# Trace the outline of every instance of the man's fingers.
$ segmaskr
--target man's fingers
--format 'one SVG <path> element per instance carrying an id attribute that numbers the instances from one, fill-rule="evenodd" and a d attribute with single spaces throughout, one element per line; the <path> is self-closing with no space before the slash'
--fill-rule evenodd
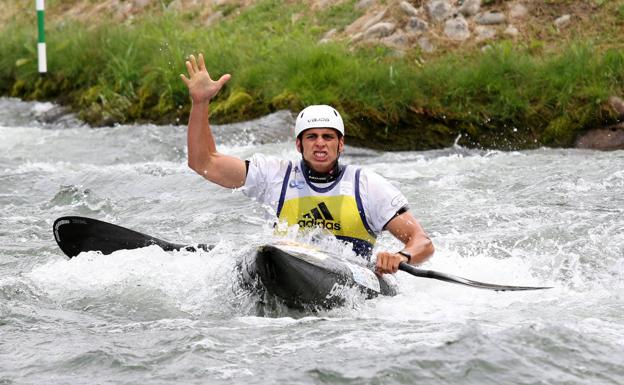
<path id="1" fill-rule="evenodd" d="M 384 265 L 385 270 L 383 270 L 387 273 L 393 272 L 392 271 L 392 260 L 391 260 L 388 255 L 385 260 L 385 267 Z"/>
<path id="2" fill-rule="evenodd" d="M 206 70 L 205 62 L 204 59 L 203 54 L 200 53 L 199 56 L 199 64 L 198 69 L 201 71 Z"/>
<path id="3" fill-rule="evenodd" d="M 402 259 L 401 258 L 397 258 L 392 254 L 386 252 L 382 252 L 377 255 L 376 271 L 383 274 L 388 273 L 397 273 L 399 265 Z"/>
<path id="4" fill-rule="evenodd" d="M 195 72 L 193 68 L 192 63 L 190 61 L 186 61 L 185 64 L 188 72 L 191 77 Z"/>
<path id="5" fill-rule="evenodd" d="M 190 79 L 187 78 L 184 74 L 180 74 L 180 77 L 183 82 L 188 86 L 189 85 Z"/>
<path id="6" fill-rule="evenodd" d="M 192 67 L 193 73 L 194 73 L 198 71 L 198 68 L 197 61 L 194 55 L 191 54 L 190 57 L 191 69 Z"/>
<path id="7" fill-rule="evenodd" d="M 381 273 L 385 273 L 387 272 L 386 267 L 387 263 L 387 259 L 385 253 L 379 253 L 377 257 L 377 270 Z"/>
<path id="8" fill-rule="evenodd" d="M 398 268 L 401 261 L 401 259 L 393 258 L 393 264 L 392 273 L 396 273 L 394 272 L 398 271 Z"/>
<path id="9" fill-rule="evenodd" d="M 230 80 L 231 76 L 230 74 L 226 74 L 222 76 L 221 77 L 218 81 L 221 87 L 222 86 Z"/>

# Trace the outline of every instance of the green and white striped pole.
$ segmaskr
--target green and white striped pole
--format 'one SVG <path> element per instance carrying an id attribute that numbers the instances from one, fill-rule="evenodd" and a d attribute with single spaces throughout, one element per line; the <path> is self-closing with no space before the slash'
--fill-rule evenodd
<path id="1" fill-rule="evenodd" d="M 38 69 L 40 74 L 45 74 L 47 71 L 47 65 L 46 46 L 45 39 L 44 16 L 44 0 L 36 0 L 36 5 L 38 25 Z"/>

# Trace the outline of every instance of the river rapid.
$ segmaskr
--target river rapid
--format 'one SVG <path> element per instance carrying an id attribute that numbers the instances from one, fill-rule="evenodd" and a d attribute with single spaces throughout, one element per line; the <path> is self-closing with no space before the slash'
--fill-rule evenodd
<path id="1" fill-rule="evenodd" d="M 238 191 L 230 191 L 206 182 L 186 167 L 186 128 L 182 126 L 129 125 L 92 129 L 70 116 L 44 123 L 55 105 L 0 98 L 0 384 L 478 384 L 624 384 L 624 151 L 606 152 L 565 149 L 544 149 L 516 152 L 483 151 L 458 147 L 426 152 L 380 152 L 347 147 L 344 162 L 366 166 L 385 176 L 406 194 L 412 211 L 435 242 L 436 255 L 423 267 L 472 279 L 501 284 L 554 286 L 548 291 L 498 293 L 397 273 L 400 294 L 366 301 L 355 296 L 345 307 L 316 313 L 281 310 L 259 315 L 254 294 L 240 289 L 235 270 L 236 262 L 273 238 L 262 208 Z M 100 219 L 177 243 L 209 243 L 217 246 L 210 252 L 165 252 L 156 246 L 104 255 L 91 251 L 69 260 L 56 245 L 52 232 L 53 219 L 65 215 L 80 215 Z M 294 159 L 299 158 L 289 134 L 293 116 L 283 111 L 255 121 L 214 127 L 221 152 L 247 158 L 256 152 Z M 396 250 L 400 243 L 383 234 L 377 248 Z"/>

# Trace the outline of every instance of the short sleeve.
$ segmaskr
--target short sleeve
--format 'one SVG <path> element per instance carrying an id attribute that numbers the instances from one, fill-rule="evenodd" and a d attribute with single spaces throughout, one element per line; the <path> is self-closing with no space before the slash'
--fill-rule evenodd
<path id="1" fill-rule="evenodd" d="M 249 166 L 245 183 L 242 190 L 245 195 L 262 203 L 274 205 L 276 192 L 279 198 L 279 192 L 281 188 L 289 162 L 285 160 L 260 154 L 254 154 L 249 160 Z"/>
<path id="2" fill-rule="evenodd" d="M 360 177 L 360 194 L 367 221 L 372 231 L 379 235 L 383 228 L 398 212 L 407 208 L 408 204 L 408 200 L 400 191 L 400 190 L 383 177 L 369 170 L 362 169 Z"/>

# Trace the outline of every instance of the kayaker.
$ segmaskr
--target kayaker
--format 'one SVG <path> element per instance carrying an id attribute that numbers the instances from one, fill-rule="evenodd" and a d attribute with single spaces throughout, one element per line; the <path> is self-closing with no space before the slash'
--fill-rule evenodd
<path id="1" fill-rule="evenodd" d="M 338 160 L 344 148 L 344 126 L 340 114 L 334 108 L 324 105 L 309 106 L 298 114 L 295 126 L 296 148 L 302 155 L 301 162 L 292 162 L 255 153 L 249 160 L 244 160 L 218 152 L 209 122 L 209 102 L 231 77 L 228 73 L 214 82 L 207 71 L 203 56 L 199 54 L 197 59 L 192 54 L 186 64 L 188 75 L 180 77 L 188 87 L 192 103 L 188 125 L 188 166 L 208 180 L 221 186 L 229 188 L 243 188 L 244 194 L 272 207 L 276 213 L 278 226 L 323 227 L 340 239 L 351 243 L 357 254 L 370 257 L 377 235 L 386 230 L 404 243 L 404 248 L 396 252 L 380 251 L 376 257 L 376 271 L 381 274 L 397 272 L 400 261 L 419 265 L 434 253 L 433 243 L 410 212 L 404 195 L 384 178 L 373 172 L 353 166 L 341 165 Z"/>

